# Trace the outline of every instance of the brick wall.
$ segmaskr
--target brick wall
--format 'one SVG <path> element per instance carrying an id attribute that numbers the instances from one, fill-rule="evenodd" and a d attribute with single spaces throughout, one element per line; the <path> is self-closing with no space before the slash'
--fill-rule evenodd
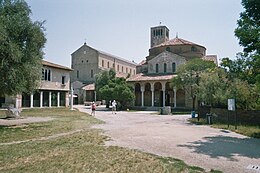
<path id="1" fill-rule="evenodd" d="M 237 110 L 237 122 L 240 124 L 247 124 L 256 125 L 260 125 L 260 110 L 253 110 L 249 111 L 243 110 Z M 229 121 L 232 125 L 235 121 L 235 112 L 233 111 L 228 111 L 227 109 L 219 108 L 211 108 L 210 111 L 213 114 L 215 114 L 214 119 L 221 122 L 227 122 L 228 116 L 229 114 Z"/>

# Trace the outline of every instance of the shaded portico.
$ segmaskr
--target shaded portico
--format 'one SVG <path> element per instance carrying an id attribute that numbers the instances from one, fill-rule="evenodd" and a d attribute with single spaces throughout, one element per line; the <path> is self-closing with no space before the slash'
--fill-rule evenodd
<path id="1" fill-rule="evenodd" d="M 134 90 L 136 98 L 135 102 L 135 106 L 146 107 L 161 107 L 170 106 L 175 108 L 178 107 L 185 107 L 185 94 L 183 90 L 178 90 L 170 85 L 170 80 L 177 75 L 170 74 L 158 75 L 159 74 L 153 75 L 151 74 L 147 75 L 141 73 L 128 79 L 127 81 L 133 85 Z"/>

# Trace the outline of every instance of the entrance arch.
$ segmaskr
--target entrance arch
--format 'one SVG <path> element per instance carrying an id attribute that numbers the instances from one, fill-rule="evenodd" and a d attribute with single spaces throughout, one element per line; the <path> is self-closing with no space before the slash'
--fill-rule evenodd
<path id="1" fill-rule="evenodd" d="M 140 83 L 135 83 L 135 106 L 141 106 L 141 98 L 142 100 L 141 95 L 141 87 Z"/>
<path id="2" fill-rule="evenodd" d="M 152 106 L 151 101 L 152 96 L 151 89 L 151 84 L 150 83 L 146 83 L 145 85 L 144 98 L 144 106 Z"/>
<path id="3" fill-rule="evenodd" d="M 163 97 L 162 88 L 162 84 L 160 82 L 156 82 L 154 85 L 154 105 L 155 107 L 159 107 L 163 105 L 162 100 L 163 100 L 162 95 Z"/>

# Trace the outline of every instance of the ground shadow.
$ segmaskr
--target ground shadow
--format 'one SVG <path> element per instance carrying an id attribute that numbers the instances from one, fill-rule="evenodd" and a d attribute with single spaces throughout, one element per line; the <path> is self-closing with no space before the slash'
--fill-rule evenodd
<path id="1" fill-rule="evenodd" d="M 239 138 L 224 136 L 218 135 L 220 136 L 208 137 L 204 137 L 203 140 L 192 142 L 182 145 L 178 145 L 178 147 L 186 147 L 195 151 L 192 152 L 200 153 L 203 154 L 208 155 L 213 158 L 224 157 L 231 160 L 235 160 L 234 157 L 236 155 L 242 156 L 250 158 L 255 158 L 259 159 L 260 157 L 260 139 L 248 138 L 242 138 L 244 139 Z"/>

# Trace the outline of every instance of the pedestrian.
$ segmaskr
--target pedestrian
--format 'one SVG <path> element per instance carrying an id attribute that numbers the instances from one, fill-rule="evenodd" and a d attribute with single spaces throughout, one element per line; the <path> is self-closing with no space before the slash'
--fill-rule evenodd
<path id="1" fill-rule="evenodd" d="M 91 107 L 91 115 L 94 115 L 95 116 L 96 105 L 94 101 L 93 100 Z"/>
<path id="2" fill-rule="evenodd" d="M 115 100 L 113 100 L 112 105 L 112 114 L 115 113 L 116 115 L 116 106 L 117 104 Z"/>

